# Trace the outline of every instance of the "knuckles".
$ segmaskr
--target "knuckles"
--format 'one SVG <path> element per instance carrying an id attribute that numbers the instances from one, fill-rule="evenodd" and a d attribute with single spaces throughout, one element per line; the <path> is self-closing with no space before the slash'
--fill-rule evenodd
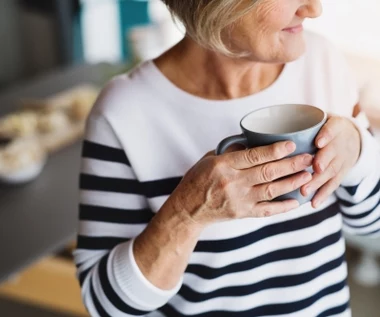
<path id="1" fill-rule="evenodd" d="M 276 171 L 271 165 L 267 164 L 266 164 L 261 167 L 261 178 L 263 181 L 264 182 L 270 182 L 274 180 L 276 175 Z"/>
<path id="2" fill-rule="evenodd" d="M 244 155 L 244 159 L 248 164 L 253 165 L 253 166 L 258 164 L 260 161 L 260 154 L 257 150 L 253 148 L 242 152 L 242 155 Z"/>
<path id="3" fill-rule="evenodd" d="M 267 185 L 266 184 L 264 191 L 265 200 L 269 201 L 273 200 L 276 196 L 275 184 L 271 183 Z"/>
<path id="4" fill-rule="evenodd" d="M 293 173 L 297 172 L 299 168 L 300 163 L 301 163 L 299 158 L 296 159 L 298 160 L 292 160 L 291 163 L 291 169 Z"/>

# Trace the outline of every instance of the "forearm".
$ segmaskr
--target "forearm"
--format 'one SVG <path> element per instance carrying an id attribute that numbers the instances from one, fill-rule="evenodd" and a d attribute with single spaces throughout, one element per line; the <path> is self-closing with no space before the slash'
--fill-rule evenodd
<path id="1" fill-rule="evenodd" d="M 145 315 L 166 304 L 178 291 L 181 285 L 181 278 L 186 267 L 190 256 L 198 240 L 202 227 L 184 217 L 185 213 L 173 206 L 169 199 L 157 214 L 150 222 L 142 233 L 135 238 L 123 243 L 112 241 L 116 245 L 108 252 L 101 251 L 104 246 L 98 246 L 100 251 L 86 250 L 91 246 L 80 243 L 84 249 L 75 251 L 77 263 L 81 263 L 78 272 L 82 287 L 84 302 L 91 314 L 101 315 L 104 309 L 113 313 L 109 315 L 115 316 L 123 313 L 133 316 Z M 118 229 L 116 223 L 114 230 Z M 98 307 L 94 304 L 98 302 Z"/>
<path id="2" fill-rule="evenodd" d="M 163 206 L 144 231 L 135 240 L 133 249 L 135 260 L 144 277 L 157 287 L 166 290 L 174 288 L 178 283 L 186 268 L 190 257 L 195 247 L 203 228 L 203 227 L 193 222 L 186 216 L 184 211 L 178 209 L 169 199 Z"/>

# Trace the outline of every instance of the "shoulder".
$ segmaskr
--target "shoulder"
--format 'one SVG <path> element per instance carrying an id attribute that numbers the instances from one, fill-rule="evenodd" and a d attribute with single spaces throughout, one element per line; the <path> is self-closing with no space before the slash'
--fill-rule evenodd
<path id="1" fill-rule="evenodd" d="M 145 62 L 130 71 L 130 72 L 116 76 L 109 81 L 102 90 L 93 107 L 91 115 L 95 116 L 99 115 L 103 116 L 111 121 L 114 116 L 125 116 L 132 111 L 139 108 L 139 104 L 143 104 L 146 100 L 149 84 L 147 80 L 147 72 L 149 72 L 149 62 Z"/>
<path id="2" fill-rule="evenodd" d="M 127 73 L 116 76 L 109 81 L 104 87 L 98 97 L 95 103 L 87 121 L 87 134 L 91 134 L 98 138 L 117 138 L 121 145 L 126 148 L 127 139 L 133 137 L 140 126 L 146 126 L 147 114 L 151 112 L 152 105 L 156 106 L 160 101 L 152 88 L 154 86 L 150 74 L 152 70 L 152 66 L 150 61 L 143 63 Z"/>

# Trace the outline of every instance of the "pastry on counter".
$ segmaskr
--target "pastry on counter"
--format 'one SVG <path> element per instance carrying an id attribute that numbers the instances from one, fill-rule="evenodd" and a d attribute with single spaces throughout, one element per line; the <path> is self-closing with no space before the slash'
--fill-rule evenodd
<path id="1" fill-rule="evenodd" d="M 85 122 L 80 122 L 77 124 L 72 124 L 68 129 L 62 129 L 39 135 L 39 139 L 44 149 L 47 153 L 51 153 L 56 152 L 74 143 L 79 140 L 82 136 L 84 132 L 85 126 Z"/>
<path id="2" fill-rule="evenodd" d="M 93 92 L 85 91 L 85 92 L 78 94 L 73 100 L 70 107 L 69 112 L 71 119 L 75 121 L 85 121 L 87 118 L 91 110 L 96 98 L 96 96 Z"/>
<path id="3" fill-rule="evenodd" d="M 38 118 L 38 131 L 42 133 L 48 133 L 70 128 L 70 121 L 67 115 L 62 111 L 53 111 L 51 112 L 45 112 L 40 114 Z"/>
<path id="4" fill-rule="evenodd" d="M 23 111 L 11 114 L 0 120 L 0 134 L 7 134 L 11 135 L 15 137 L 21 137 L 30 136 L 36 133 L 38 124 L 38 113 L 31 111 Z"/>
<path id="5" fill-rule="evenodd" d="M 72 108 L 72 103 L 81 104 L 85 104 L 91 108 L 97 97 L 99 92 L 98 88 L 90 84 L 82 84 L 84 85 L 77 86 L 50 97 L 42 99 L 23 99 L 21 102 L 23 109 L 30 109 L 34 111 L 39 109 L 43 111 L 45 110 L 49 111 L 64 110 L 70 112 Z"/>
<path id="6" fill-rule="evenodd" d="M 0 181 L 7 183 L 11 183 L 16 184 L 28 182 L 36 178 L 41 172 L 45 164 L 47 155 L 37 138 L 20 138 L 12 139 L 0 138 L 1 142 L 0 143 Z"/>
<path id="7" fill-rule="evenodd" d="M 8 115 L 0 119 L 0 181 L 10 183 L 22 183 L 34 179 L 42 170 L 48 154 L 55 152 L 81 139 L 84 132 L 85 122 L 98 95 L 98 89 L 90 85 L 81 85 L 51 97 L 39 100 L 28 100 L 23 102 L 23 108 L 19 111 Z"/>

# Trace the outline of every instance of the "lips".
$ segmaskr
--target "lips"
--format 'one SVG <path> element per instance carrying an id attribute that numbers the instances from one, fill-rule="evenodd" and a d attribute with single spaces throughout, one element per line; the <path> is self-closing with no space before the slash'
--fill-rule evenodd
<path id="1" fill-rule="evenodd" d="M 294 34 L 299 33 L 303 31 L 303 25 L 301 24 L 294 26 L 283 29 L 283 31 Z"/>

